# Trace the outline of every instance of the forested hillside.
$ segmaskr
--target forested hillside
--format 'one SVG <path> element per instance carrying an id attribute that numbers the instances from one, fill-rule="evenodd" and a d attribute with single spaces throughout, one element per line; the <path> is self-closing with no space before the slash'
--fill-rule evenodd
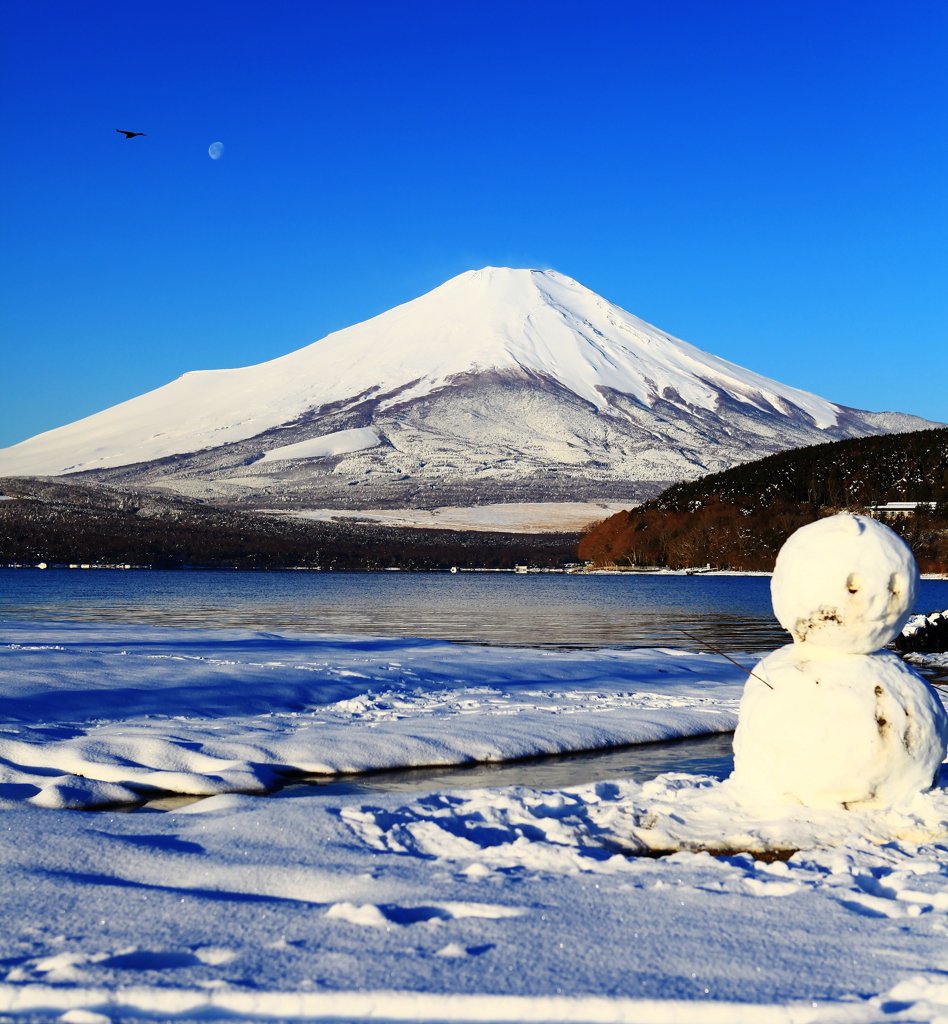
<path id="1" fill-rule="evenodd" d="M 893 501 L 937 501 L 934 509 L 921 509 L 912 516 L 885 520 L 911 544 L 923 571 L 948 572 L 948 428 L 909 433 L 851 439 L 788 451 L 671 487 L 656 498 L 631 511 L 619 513 L 590 530 L 579 544 L 579 556 L 599 564 L 681 566 L 711 565 L 748 570 L 769 570 L 783 541 L 799 526 L 842 510 L 865 511 L 868 506 Z"/>
<path id="2" fill-rule="evenodd" d="M 0 478 L 0 490 L 9 500 L 0 501 L 0 563 L 125 563 L 166 568 L 200 567 L 281 568 L 289 566 L 330 569 L 487 567 L 510 568 L 520 562 L 548 568 L 575 560 L 576 534 L 513 534 L 388 527 L 358 522 L 322 522 L 233 511 L 176 498 L 34 479 Z"/>

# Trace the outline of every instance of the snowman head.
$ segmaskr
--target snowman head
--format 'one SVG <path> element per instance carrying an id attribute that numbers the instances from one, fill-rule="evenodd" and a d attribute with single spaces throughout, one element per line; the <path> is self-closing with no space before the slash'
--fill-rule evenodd
<path id="1" fill-rule="evenodd" d="M 789 537 L 778 554 L 771 586 L 772 601 L 776 617 L 797 643 L 832 648 L 840 653 L 867 654 L 880 649 L 898 634 L 914 608 L 919 580 L 918 568 L 910 548 L 892 530 L 872 518 L 841 513 L 804 526 Z"/>

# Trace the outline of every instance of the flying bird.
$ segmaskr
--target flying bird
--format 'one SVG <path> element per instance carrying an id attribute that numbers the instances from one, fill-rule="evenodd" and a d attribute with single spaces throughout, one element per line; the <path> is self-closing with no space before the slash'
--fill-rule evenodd
<path id="1" fill-rule="evenodd" d="M 146 133 L 135 132 L 116 129 L 117 132 L 125 135 L 126 139 L 130 139 L 137 136 L 144 136 Z"/>

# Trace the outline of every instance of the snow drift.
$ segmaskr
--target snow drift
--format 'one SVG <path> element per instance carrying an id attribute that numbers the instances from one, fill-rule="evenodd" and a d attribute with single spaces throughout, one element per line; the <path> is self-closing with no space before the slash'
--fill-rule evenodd
<path id="1" fill-rule="evenodd" d="M 0 809 L 24 800 L 44 807 L 84 807 L 135 802 L 156 791 L 202 795 L 273 790 L 293 771 L 332 774 L 415 766 L 458 765 L 726 732 L 735 728 L 741 671 L 717 656 L 668 651 L 535 651 L 453 644 L 435 640 L 108 625 L 6 622 L 0 632 L 0 671 L 4 696 L 0 712 Z"/>

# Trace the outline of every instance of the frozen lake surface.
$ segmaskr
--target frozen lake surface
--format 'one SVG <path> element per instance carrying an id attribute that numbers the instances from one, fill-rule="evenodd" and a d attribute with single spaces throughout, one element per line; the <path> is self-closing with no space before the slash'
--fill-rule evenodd
<path id="1" fill-rule="evenodd" d="M 682 629 L 731 652 L 771 650 L 789 639 L 772 615 L 768 577 L 514 575 L 487 573 L 352 573 L 120 570 L 9 570 L 0 571 L 0 619 L 117 622 L 170 626 L 409 636 L 464 642 L 526 646 L 625 647 L 646 646 L 696 647 Z M 948 607 L 948 580 L 922 580 L 917 612 Z"/>

